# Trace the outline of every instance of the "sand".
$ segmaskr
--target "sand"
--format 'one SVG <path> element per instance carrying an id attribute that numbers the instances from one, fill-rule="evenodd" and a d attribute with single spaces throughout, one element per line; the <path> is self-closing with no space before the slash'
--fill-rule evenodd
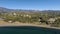
<path id="1" fill-rule="evenodd" d="M 12 26 L 32 26 L 39 27 L 50 28 L 56 29 L 60 29 L 60 27 L 52 27 L 49 25 L 40 25 L 28 23 L 22 23 L 18 22 L 12 23 L 3 22 L 4 21 L 0 22 L 0 27 Z"/>
<path id="2" fill-rule="evenodd" d="M 0 24 L 0 27 L 12 26 L 30 26 L 41 27 L 49 28 L 60 29 L 60 27 L 52 27 L 48 25 L 38 25 L 34 24 L 22 23 L 16 24 L 14 23 L 10 24 L 12 23 L 8 23 L 4 24 Z"/>

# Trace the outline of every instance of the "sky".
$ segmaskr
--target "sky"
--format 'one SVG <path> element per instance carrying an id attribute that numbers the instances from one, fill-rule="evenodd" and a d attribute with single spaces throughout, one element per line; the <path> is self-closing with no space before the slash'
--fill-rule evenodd
<path id="1" fill-rule="evenodd" d="M 35 10 L 60 10 L 60 0 L 0 0 L 0 7 L 3 7 L 11 9 L 22 9 Z"/>

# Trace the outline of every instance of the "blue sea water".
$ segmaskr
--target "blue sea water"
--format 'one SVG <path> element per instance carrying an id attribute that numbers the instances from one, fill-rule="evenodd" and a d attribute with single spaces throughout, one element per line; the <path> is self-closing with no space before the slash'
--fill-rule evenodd
<path id="1" fill-rule="evenodd" d="M 58 29 L 52 29 L 39 27 L 29 26 L 11 26 L 9 27 L 0 27 L 0 34 L 60 34 L 60 30 Z"/>

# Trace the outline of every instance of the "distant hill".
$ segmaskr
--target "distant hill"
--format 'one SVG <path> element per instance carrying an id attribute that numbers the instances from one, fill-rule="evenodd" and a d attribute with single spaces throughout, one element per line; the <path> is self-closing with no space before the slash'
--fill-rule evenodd
<path id="1" fill-rule="evenodd" d="M 9 8 L 0 7 L 0 12 L 36 12 L 38 10 L 29 10 L 17 9 L 7 9 Z"/>
<path id="2" fill-rule="evenodd" d="M 52 14 L 50 13 L 54 14 L 52 13 L 60 14 L 60 10 L 45 10 L 41 11 L 37 10 L 29 10 L 17 9 L 10 9 L 2 7 L 0 7 L 0 13 L 3 12 L 30 12 L 34 13 L 33 12 L 41 13 L 45 13 Z"/>

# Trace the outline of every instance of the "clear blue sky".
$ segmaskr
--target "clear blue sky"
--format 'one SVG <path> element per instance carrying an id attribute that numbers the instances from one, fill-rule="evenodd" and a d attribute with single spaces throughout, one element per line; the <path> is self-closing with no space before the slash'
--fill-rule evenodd
<path id="1" fill-rule="evenodd" d="M 60 0 L 0 0 L 0 7 L 4 7 L 12 9 L 30 9 L 43 10 L 60 10 Z"/>

